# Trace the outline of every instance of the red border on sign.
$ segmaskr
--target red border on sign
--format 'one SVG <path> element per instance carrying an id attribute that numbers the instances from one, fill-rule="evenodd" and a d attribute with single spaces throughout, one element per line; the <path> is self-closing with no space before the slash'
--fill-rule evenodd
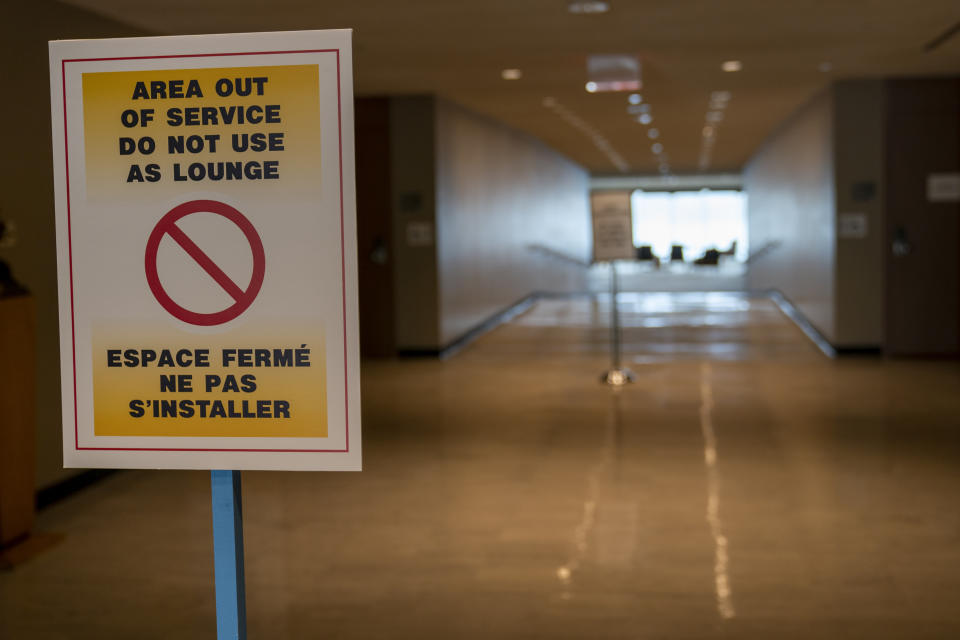
<path id="1" fill-rule="evenodd" d="M 345 248 L 344 229 L 342 112 L 340 49 L 305 50 L 223 53 L 116 57 L 64 59 L 61 65 L 61 80 L 63 96 L 64 133 L 69 266 L 70 287 L 71 343 L 73 366 L 74 417 L 75 421 L 75 451 L 172 451 L 195 452 L 268 452 L 291 453 L 347 453 L 350 449 L 349 386 L 346 310 Z M 79 447 L 79 436 L 74 299 L 72 252 L 72 236 L 69 159 L 69 139 L 67 123 L 66 63 L 78 62 L 211 57 L 263 55 L 305 54 L 306 53 L 336 53 L 338 142 L 339 156 L 339 184 L 342 300 L 344 373 L 345 449 L 267 449 L 245 448 L 169 448 L 147 447 Z"/>

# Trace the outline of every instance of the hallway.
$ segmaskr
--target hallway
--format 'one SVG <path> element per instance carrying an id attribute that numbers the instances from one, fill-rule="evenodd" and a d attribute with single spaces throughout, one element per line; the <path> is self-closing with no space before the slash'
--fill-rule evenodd
<path id="1" fill-rule="evenodd" d="M 244 472 L 248 616 L 251 638 L 941 638 L 960 636 L 960 511 L 956 508 L 960 474 L 960 369 L 955 362 L 825 358 L 770 301 L 726 293 L 622 294 L 625 363 L 637 373 L 637 382 L 616 392 L 598 383 L 607 360 L 609 296 L 546 299 L 446 360 L 366 361 L 363 370 L 364 470 L 361 474 Z M 65 536 L 59 544 L 10 572 L 0 572 L 0 638 L 211 638 L 215 626 L 208 473 L 126 471 L 40 513 L 38 532 Z"/>

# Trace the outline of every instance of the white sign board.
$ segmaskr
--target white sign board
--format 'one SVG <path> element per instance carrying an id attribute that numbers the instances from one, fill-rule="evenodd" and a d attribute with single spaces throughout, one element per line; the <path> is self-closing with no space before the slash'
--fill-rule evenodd
<path id="1" fill-rule="evenodd" d="M 633 235 L 630 192 L 610 192 L 604 191 L 591 194 L 591 203 L 593 227 L 593 262 L 636 259 L 633 241 Z"/>
<path id="2" fill-rule="evenodd" d="M 960 173 L 954 172 L 950 173 L 941 173 L 929 174 L 927 177 L 927 199 L 931 202 L 960 202 Z"/>
<path id="3" fill-rule="evenodd" d="M 50 57 L 61 343 L 64 466 L 71 467 L 312 470 L 357 470 L 361 469 L 351 40 L 349 31 L 300 32 L 51 42 Z"/>
<path id="4" fill-rule="evenodd" d="M 407 246 L 412 247 L 428 247 L 433 246 L 433 226 L 431 222 L 425 221 L 411 221 L 406 224 L 406 236 Z"/>
<path id="5" fill-rule="evenodd" d="M 842 239 L 863 239 L 867 237 L 868 233 L 868 219 L 866 214 L 861 212 L 841 212 L 838 216 L 838 237 Z"/>

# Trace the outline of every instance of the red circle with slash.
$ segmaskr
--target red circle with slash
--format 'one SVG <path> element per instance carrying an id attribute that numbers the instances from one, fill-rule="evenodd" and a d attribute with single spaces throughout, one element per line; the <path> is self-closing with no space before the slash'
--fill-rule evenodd
<path id="1" fill-rule="evenodd" d="M 251 222 L 235 208 L 216 200 L 194 200 L 178 205 L 163 216 L 154 228 L 147 241 L 145 257 L 145 268 L 148 285 L 155 298 L 165 310 L 181 321 L 198 326 L 211 326 L 225 323 L 241 315 L 252 303 L 258 294 L 263 282 L 265 270 L 265 253 L 261 239 Z M 235 302 L 223 310 L 211 313 L 202 313 L 189 310 L 175 302 L 164 289 L 158 275 L 157 258 L 160 242 L 168 235 L 221 287 Z M 246 288 L 240 288 L 176 223 L 183 218 L 198 212 L 206 212 L 220 215 L 234 223 L 243 233 L 249 244 L 253 259 L 253 270 L 250 281 Z"/>

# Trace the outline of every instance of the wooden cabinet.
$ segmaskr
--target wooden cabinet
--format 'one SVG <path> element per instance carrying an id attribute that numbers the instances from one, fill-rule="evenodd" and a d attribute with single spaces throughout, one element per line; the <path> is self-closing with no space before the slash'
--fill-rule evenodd
<path id="1" fill-rule="evenodd" d="M 28 536 L 34 521 L 35 503 L 35 314 L 33 298 L 28 295 L 9 298 L 0 298 L 0 549 Z"/>

